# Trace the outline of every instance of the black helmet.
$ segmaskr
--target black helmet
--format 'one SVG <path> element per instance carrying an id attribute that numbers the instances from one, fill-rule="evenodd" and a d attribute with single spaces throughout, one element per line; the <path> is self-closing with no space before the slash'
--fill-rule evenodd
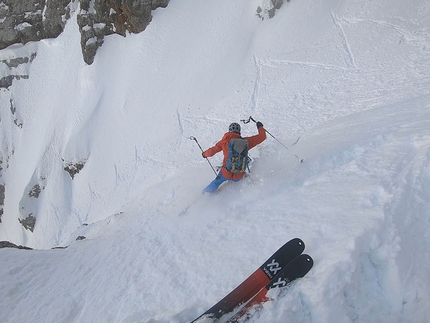
<path id="1" fill-rule="evenodd" d="M 231 123 L 229 127 L 229 132 L 241 133 L 241 128 L 239 124 L 237 123 Z"/>

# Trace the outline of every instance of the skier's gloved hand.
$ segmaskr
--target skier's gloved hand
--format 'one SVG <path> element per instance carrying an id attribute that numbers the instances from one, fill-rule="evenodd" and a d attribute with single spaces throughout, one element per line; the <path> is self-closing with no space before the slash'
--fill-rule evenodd
<path id="1" fill-rule="evenodd" d="M 205 158 L 206 158 L 204 154 L 204 152 L 202 152 L 202 157 Z"/>
<path id="2" fill-rule="evenodd" d="M 258 122 L 256 122 L 257 129 L 260 129 L 258 128 L 263 127 L 263 125 L 259 120 Z"/>

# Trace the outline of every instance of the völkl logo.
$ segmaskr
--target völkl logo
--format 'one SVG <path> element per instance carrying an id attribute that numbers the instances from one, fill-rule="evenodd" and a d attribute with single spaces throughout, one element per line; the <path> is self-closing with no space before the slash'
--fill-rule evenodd
<path id="1" fill-rule="evenodd" d="M 281 268 L 278 262 L 274 261 L 276 260 L 274 258 L 271 263 L 267 264 L 267 265 L 269 272 L 266 270 L 265 270 L 267 274 L 269 274 L 271 278 L 275 276 L 281 269 Z"/>

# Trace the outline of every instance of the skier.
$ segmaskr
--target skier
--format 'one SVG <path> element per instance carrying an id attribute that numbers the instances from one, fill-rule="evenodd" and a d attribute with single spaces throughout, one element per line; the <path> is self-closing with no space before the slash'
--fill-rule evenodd
<path id="1" fill-rule="evenodd" d="M 202 194 L 209 194 L 215 192 L 224 181 L 231 180 L 237 183 L 244 175 L 246 169 L 243 169 L 239 172 L 235 172 L 229 171 L 227 167 L 229 155 L 229 144 L 232 139 L 237 138 L 241 138 L 241 126 L 237 123 L 232 123 L 229 127 L 229 131 L 225 133 L 222 139 L 212 147 L 203 152 L 202 155 L 205 158 L 211 157 L 222 150 L 224 157 L 222 167 L 215 179 L 203 190 Z M 242 138 L 247 140 L 247 148 L 246 152 L 262 142 L 266 139 L 266 132 L 262 123 L 258 121 L 256 123 L 258 134 L 253 136 Z"/>

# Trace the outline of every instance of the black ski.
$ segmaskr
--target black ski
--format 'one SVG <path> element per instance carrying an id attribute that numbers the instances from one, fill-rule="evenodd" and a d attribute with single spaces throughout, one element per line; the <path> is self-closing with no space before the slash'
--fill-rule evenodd
<path id="1" fill-rule="evenodd" d="M 269 284 L 259 291 L 239 312 L 230 319 L 227 323 L 238 323 L 239 319 L 242 323 L 252 316 L 249 311 L 252 307 L 261 307 L 263 303 L 270 300 L 266 295 L 269 290 L 273 288 L 282 288 L 288 286 L 292 282 L 297 279 L 305 276 L 310 270 L 313 266 L 313 260 L 310 256 L 306 254 L 302 254 L 294 259 L 286 266 L 271 280 Z"/>
<path id="2" fill-rule="evenodd" d="M 225 314 L 231 312 L 239 306 L 247 302 L 262 289 L 270 283 L 272 279 L 280 273 L 284 267 L 303 252 L 305 248 L 304 242 L 298 237 L 287 242 L 279 249 L 262 265 L 252 274 L 230 293 L 200 316 L 190 323 L 207 321 L 205 319 L 211 319 L 215 321 Z"/>

